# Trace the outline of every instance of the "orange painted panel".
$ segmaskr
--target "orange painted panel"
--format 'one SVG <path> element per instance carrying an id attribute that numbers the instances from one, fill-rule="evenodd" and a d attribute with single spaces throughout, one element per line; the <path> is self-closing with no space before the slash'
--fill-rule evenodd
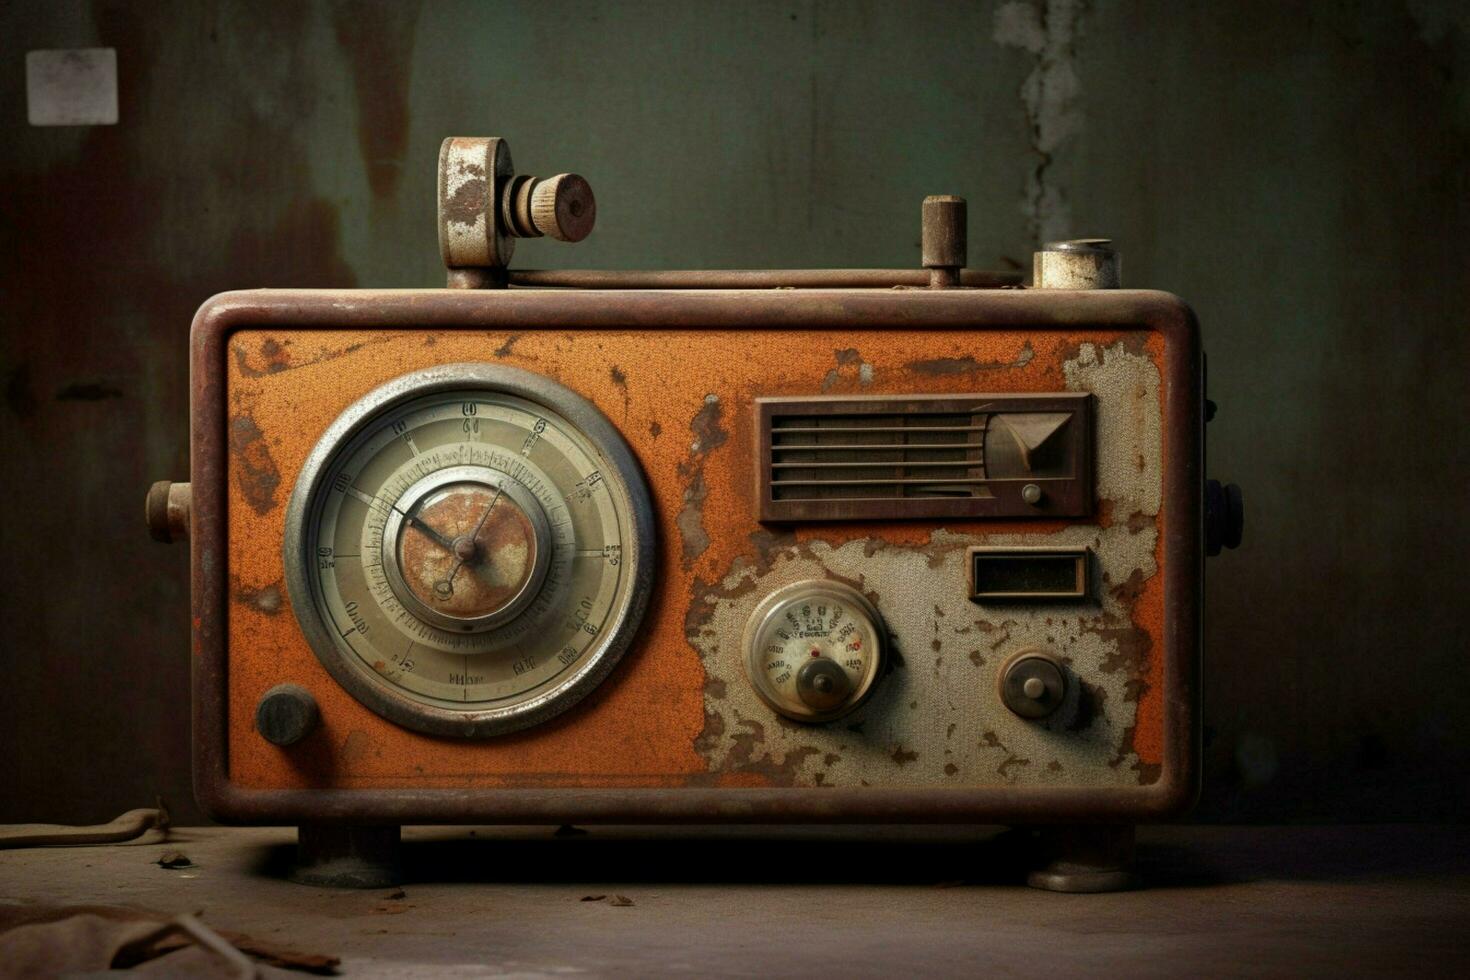
<path id="1" fill-rule="evenodd" d="M 861 331 L 540 330 L 520 332 L 248 329 L 230 336 L 227 368 L 229 573 L 228 762 L 231 781 L 247 788 L 778 785 L 791 774 L 713 765 L 699 743 L 707 725 L 705 668 L 687 633 L 701 594 L 742 562 L 759 565 L 772 533 L 755 520 L 752 399 L 768 395 L 1066 391 L 1063 367 L 1086 343 L 1101 349 L 1119 344 L 1161 366 L 1164 340 L 1149 332 Z M 653 595 L 639 639 L 601 688 L 566 714 L 529 731 L 471 743 L 406 731 L 372 713 L 335 685 L 301 636 L 284 589 L 282 547 L 285 506 L 305 458 L 322 431 L 352 402 L 391 378 L 419 368 L 461 361 L 497 362 L 544 374 L 589 398 L 623 432 L 648 477 L 660 535 Z M 1136 754 L 1144 782 L 1163 762 L 1163 575 L 1156 573 L 1140 582 L 1119 583 L 1131 612 L 1131 687 L 1137 698 L 1136 718 L 1122 747 Z M 917 549 L 932 545 L 936 531 L 953 534 L 1046 533 L 1068 521 L 827 523 L 795 527 L 794 542 L 840 544 L 871 537 Z M 264 690 L 287 681 L 312 690 L 322 710 L 322 730 L 298 746 L 281 750 L 253 732 L 254 705 Z M 678 522 L 696 479 L 703 488 L 696 516 L 709 543 L 689 548 Z M 923 781 L 898 764 L 891 774 L 895 786 Z M 1155 557 L 1162 569 L 1163 510 L 1149 519 L 1159 534 Z M 1103 525 L 1116 518 L 1104 502 L 1095 519 Z"/>

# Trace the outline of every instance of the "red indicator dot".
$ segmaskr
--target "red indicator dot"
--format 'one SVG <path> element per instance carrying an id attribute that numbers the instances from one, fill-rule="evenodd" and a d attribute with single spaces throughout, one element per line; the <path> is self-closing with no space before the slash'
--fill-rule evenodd
<path id="1" fill-rule="evenodd" d="M 820 651 L 816 648 L 812 648 L 809 654 L 813 657 L 820 657 Z"/>
<path id="2" fill-rule="evenodd" d="M 861 642 L 860 638 L 855 640 L 850 649 L 857 650 L 861 648 Z"/>

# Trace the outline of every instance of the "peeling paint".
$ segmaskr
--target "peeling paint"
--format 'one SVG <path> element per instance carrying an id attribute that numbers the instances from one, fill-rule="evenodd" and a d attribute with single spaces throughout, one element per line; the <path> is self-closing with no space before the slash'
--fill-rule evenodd
<path id="1" fill-rule="evenodd" d="M 839 349 L 834 352 L 836 366 L 828 371 L 824 377 L 820 389 L 825 394 L 837 389 L 866 388 L 872 384 L 874 377 L 874 367 L 864 360 L 856 348 Z"/>
<path id="2" fill-rule="evenodd" d="M 725 682 L 720 699 L 705 698 L 707 725 L 696 745 L 714 772 L 747 771 L 755 748 L 750 719 L 773 719 L 744 678 L 740 651 L 733 642 L 762 597 L 802 579 L 832 578 L 852 584 L 877 604 L 891 639 L 890 666 L 866 704 L 837 723 L 825 725 L 768 724 L 759 731 L 759 754 L 787 784 L 832 786 L 926 784 L 942 778 L 970 785 L 1126 785 L 1158 779 L 1158 768 L 1140 763 L 1131 739 L 1151 651 L 1150 635 L 1131 620 L 1131 608 L 1158 570 L 1155 556 L 1162 438 L 1157 367 L 1123 340 L 1103 349 L 1084 343 L 1062 367 L 1067 389 L 1095 394 L 1100 452 L 1097 487 L 1112 512 L 1131 516 L 1104 526 L 1088 521 L 1053 530 L 976 534 L 934 530 L 926 542 L 907 544 L 869 537 L 834 546 L 819 539 L 767 531 L 756 542 L 755 556 L 738 558 L 722 579 L 702 585 L 686 621 L 686 636 L 700 654 L 708 676 Z M 1088 546 L 1095 552 L 1101 585 L 1093 601 L 1068 605 L 976 605 L 964 591 L 966 549 L 975 544 Z M 1034 646 L 1056 652 L 1069 673 L 1069 694 L 1057 713 L 1038 723 L 1007 712 L 995 695 L 999 669 L 1012 654 Z M 840 757 L 820 765 L 806 749 Z M 1146 461 L 1142 472 L 1131 461 L 1138 455 Z"/>
<path id="3" fill-rule="evenodd" d="M 686 569 L 707 550 L 710 544 L 709 536 L 703 525 L 703 507 L 709 492 L 704 480 L 702 469 L 704 457 L 727 441 L 728 435 L 721 426 L 721 402 L 715 394 L 707 394 L 702 406 L 691 420 L 690 430 L 694 438 L 690 445 L 690 458 L 680 466 L 681 475 L 688 481 L 683 494 L 683 505 L 676 519 L 682 538 L 682 559 Z"/>
<path id="4" fill-rule="evenodd" d="M 973 356 L 937 358 L 910 362 L 906 367 L 919 374 L 933 376 L 976 373 L 990 371 L 1025 367 L 1034 358 L 1034 350 L 1028 342 L 1013 361 L 1007 362 L 994 361 L 990 362 L 979 362 Z"/>
<path id="5" fill-rule="evenodd" d="M 703 525 L 703 506 L 708 494 L 702 473 L 696 473 L 693 480 L 683 493 L 683 506 L 675 520 L 682 538 L 682 553 L 684 564 L 688 565 L 697 559 L 708 549 L 710 542 L 709 536 Z"/>

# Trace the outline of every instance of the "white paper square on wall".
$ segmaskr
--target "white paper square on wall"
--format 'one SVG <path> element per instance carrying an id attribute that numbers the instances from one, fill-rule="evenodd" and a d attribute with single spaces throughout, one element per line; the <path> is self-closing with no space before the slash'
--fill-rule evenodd
<path id="1" fill-rule="evenodd" d="M 116 52 L 111 48 L 88 48 L 84 49 L 39 50 L 27 51 L 26 66 L 28 118 L 32 126 L 115 125 L 118 121 L 118 98 Z"/>

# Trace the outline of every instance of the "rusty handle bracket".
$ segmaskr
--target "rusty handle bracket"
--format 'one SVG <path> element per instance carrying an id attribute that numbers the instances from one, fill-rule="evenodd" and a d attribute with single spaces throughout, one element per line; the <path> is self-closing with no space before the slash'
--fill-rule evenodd
<path id="1" fill-rule="evenodd" d="M 547 179 L 515 174 L 507 141 L 498 137 L 450 137 L 442 143 L 438 163 L 438 235 L 449 288 L 468 289 L 516 286 L 612 289 L 827 288 L 960 287 L 994 288 L 1020 286 L 1020 275 L 966 269 L 967 205 L 964 198 L 949 195 L 927 196 L 922 203 L 922 269 L 740 270 L 508 270 L 516 239 L 548 236 L 564 242 L 579 242 L 591 232 L 596 220 L 596 201 L 589 183 L 577 174 L 559 174 Z"/>
<path id="2" fill-rule="evenodd" d="M 511 287 L 599 289 L 603 290 L 830 289 L 861 289 L 922 288 L 930 285 L 932 269 L 908 268 L 833 269 L 628 270 L 604 269 L 509 270 L 506 276 Z M 957 269 L 959 286 L 994 289 L 1020 287 L 1023 277 L 1018 271 Z"/>

